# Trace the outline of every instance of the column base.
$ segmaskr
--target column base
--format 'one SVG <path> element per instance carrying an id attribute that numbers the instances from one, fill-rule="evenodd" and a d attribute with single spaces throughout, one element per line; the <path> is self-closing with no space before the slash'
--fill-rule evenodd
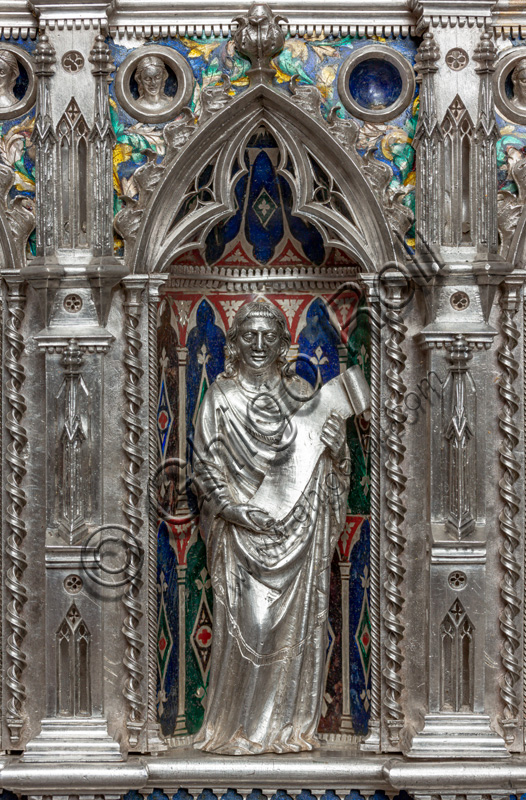
<path id="1" fill-rule="evenodd" d="M 62 762 L 96 762 L 119 761 L 123 760 L 119 745 L 108 733 L 106 720 L 101 718 L 90 718 L 86 719 L 74 718 L 51 718 L 42 720 L 41 732 L 27 744 L 25 752 L 22 758 L 23 762 L 57 762 L 57 758 Z"/>
<path id="2" fill-rule="evenodd" d="M 413 737 L 410 749 L 404 754 L 410 758 L 446 759 L 501 758 L 507 758 L 511 755 L 506 747 L 503 739 L 490 728 L 490 716 L 480 714 L 438 713 L 426 715 L 424 729 Z"/>
<path id="3" fill-rule="evenodd" d="M 343 734 L 349 733 L 353 733 L 353 727 L 352 720 L 350 714 L 343 713 L 341 718 L 340 727 L 340 733 Z"/>
<path id="4" fill-rule="evenodd" d="M 154 722 L 148 722 L 145 732 L 146 746 L 146 751 L 153 754 L 166 751 L 168 748 L 166 741 L 161 736 L 159 724 Z"/>
<path id="5" fill-rule="evenodd" d="M 179 736 L 189 734 L 186 726 L 186 719 L 185 715 L 177 715 L 174 731 L 174 735 Z"/>
<path id="6" fill-rule="evenodd" d="M 381 749 L 380 738 L 380 727 L 378 721 L 370 721 L 367 734 L 360 746 L 360 751 L 379 753 Z"/>

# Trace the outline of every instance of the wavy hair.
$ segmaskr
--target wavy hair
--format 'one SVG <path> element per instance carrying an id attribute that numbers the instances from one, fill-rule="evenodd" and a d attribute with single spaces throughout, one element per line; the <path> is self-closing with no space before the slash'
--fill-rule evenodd
<path id="1" fill-rule="evenodd" d="M 9 70 L 10 74 L 9 83 L 9 87 L 10 91 L 12 91 L 19 75 L 19 68 L 18 61 L 14 54 L 10 51 L 6 50 L 2 48 L 0 51 L 0 60 L 6 65 Z"/>
<path id="2" fill-rule="evenodd" d="M 237 376 L 239 363 L 239 351 L 237 343 L 241 325 L 247 320 L 257 317 L 262 317 L 274 320 L 277 324 L 282 345 L 282 351 L 278 359 L 278 367 L 281 369 L 287 365 L 286 355 L 290 347 L 291 337 L 288 327 L 286 318 L 282 311 L 275 305 L 266 301 L 251 301 L 241 307 L 235 316 L 232 325 L 228 331 L 226 337 L 227 341 L 225 349 L 225 369 L 222 377 L 231 378 Z"/>
<path id="3" fill-rule="evenodd" d="M 163 79 L 161 86 L 161 93 L 165 83 L 169 76 L 166 66 L 162 58 L 155 55 L 146 55 L 139 61 L 135 71 L 135 78 L 138 88 L 139 96 L 142 97 L 144 93 L 144 88 L 142 82 L 142 73 L 148 66 L 161 67 Z"/>

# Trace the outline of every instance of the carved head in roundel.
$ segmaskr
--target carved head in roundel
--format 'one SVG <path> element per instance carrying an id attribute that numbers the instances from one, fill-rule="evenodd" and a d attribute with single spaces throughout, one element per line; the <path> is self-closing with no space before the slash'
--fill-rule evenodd
<path id="1" fill-rule="evenodd" d="M 514 93 L 512 103 L 522 110 L 526 110 L 526 58 L 519 60 L 512 73 L 511 77 Z"/>
<path id="2" fill-rule="evenodd" d="M 164 61 L 159 56 L 151 55 L 147 55 L 140 60 L 135 71 L 135 79 L 137 83 L 139 95 L 138 104 L 145 110 L 153 112 L 157 112 L 163 110 L 172 99 L 165 93 L 164 89 L 168 74 Z"/>
<path id="3" fill-rule="evenodd" d="M 0 108 L 7 108 L 18 102 L 13 91 L 17 79 L 19 75 L 19 68 L 17 59 L 13 53 L 5 49 L 0 49 Z"/>

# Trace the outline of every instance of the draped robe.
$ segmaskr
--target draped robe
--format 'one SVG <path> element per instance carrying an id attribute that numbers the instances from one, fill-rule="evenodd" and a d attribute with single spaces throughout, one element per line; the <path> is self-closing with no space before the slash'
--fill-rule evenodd
<path id="1" fill-rule="evenodd" d="M 311 386 L 297 376 L 285 379 L 272 394 L 252 393 L 236 378 L 219 377 L 205 395 L 197 422 L 194 444 L 194 480 L 200 503 L 200 522 L 207 545 L 208 564 L 214 595 L 214 616 L 210 675 L 203 724 L 194 744 L 199 749 L 226 754 L 307 751 L 318 745 L 317 733 L 324 686 L 331 557 L 344 524 L 349 486 L 347 450 L 335 460 L 325 448 L 306 484 L 302 500 L 275 528 L 260 534 L 225 521 L 220 512 L 228 503 L 249 503 L 275 459 L 285 456 L 294 433 L 293 414 L 300 404 L 299 398 L 312 392 Z M 279 496 L 267 513 L 279 520 Z"/>

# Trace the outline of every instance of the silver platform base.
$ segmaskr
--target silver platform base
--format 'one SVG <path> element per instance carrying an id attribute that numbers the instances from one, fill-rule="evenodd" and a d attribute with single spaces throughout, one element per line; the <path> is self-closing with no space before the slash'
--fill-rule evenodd
<path id="1" fill-rule="evenodd" d="M 118 743 L 113 740 L 108 733 L 106 720 L 102 719 L 61 719 L 54 718 L 42 720 L 42 728 L 40 733 L 28 744 L 22 760 L 26 762 L 56 762 L 58 757 L 65 762 L 73 762 L 84 761 L 93 762 L 122 761 L 122 756 Z"/>
<path id="2" fill-rule="evenodd" d="M 490 728 L 490 721 L 489 716 L 478 714 L 441 714 L 426 714 L 424 729 L 413 737 L 411 748 L 406 754 L 409 758 L 424 758 L 428 759 L 445 758 L 449 759 L 480 758 L 510 758 L 510 753 L 506 747 L 502 738 Z"/>
<path id="3" fill-rule="evenodd" d="M 58 763 L 58 752 L 56 762 L 34 763 L 21 762 L 18 756 L 0 755 L 0 786 L 19 795 L 62 800 L 71 795 L 78 795 L 87 800 L 97 796 L 102 800 L 113 800 L 132 789 L 146 796 L 156 788 L 171 796 L 183 786 L 195 799 L 205 789 L 211 789 L 218 798 L 233 787 L 244 798 L 254 789 L 260 789 L 269 799 L 280 788 L 294 798 L 307 786 L 315 797 L 321 797 L 329 788 L 343 798 L 354 788 L 366 797 L 382 789 L 391 798 L 403 789 L 418 800 L 427 800 L 434 796 L 447 795 L 454 800 L 508 800 L 510 793 L 519 794 L 526 784 L 526 757 L 514 755 L 510 759 L 458 760 L 409 759 L 393 754 L 376 755 L 360 752 L 356 746 L 327 746 L 309 753 L 253 756 L 218 756 L 182 747 L 161 756 L 132 757 L 119 763 L 89 763 L 78 757 L 78 763 Z"/>

